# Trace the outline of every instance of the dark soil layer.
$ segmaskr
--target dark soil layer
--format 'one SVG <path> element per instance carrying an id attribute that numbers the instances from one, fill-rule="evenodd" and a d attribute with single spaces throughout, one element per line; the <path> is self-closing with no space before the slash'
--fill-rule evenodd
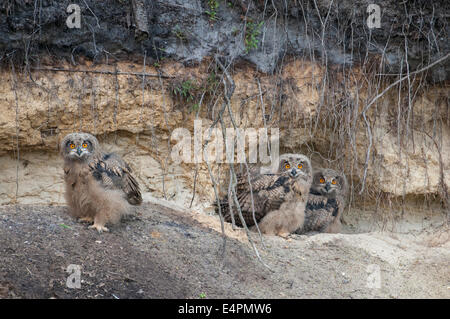
<path id="1" fill-rule="evenodd" d="M 207 0 L 85 0 L 81 1 L 61 0 L 28 1 L 24 0 L 6 0 L 0 3 L 0 61 L 7 62 L 11 59 L 25 63 L 26 67 L 40 65 L 42 56 L 51 57 L 47 62 L 65 58 L 73 64 L 79 63 L 79 57 L 96 61 L 111 62 L 137 55 L 139 62 L 147 55 L 147 63 L 151 64 L 164 57 L 170 57 L 188 64 L 197 63 L 206 57 L 218 54 L 226 57 L 230 61 L 247 60 L 264 72 L 274 72 L 287 56 L 321 59 L 324 64 L 345 67 L 368 63 L 373 56 L 384 57 L 385 73 L 405 72 L 407 63 L 411 72 L 436 60 L 450 51 L 448 18 L 450 14 L 450 3 L 445 0 L 424 1 L 420 0 L 401 2 L 395 0 L 375 1 L 370 0 L 342 1 L 314 0 L 286 1 L 233 0 L 215 2 L 219 5 L 213 9 Z M 66 24 L 68 6 L 73 3 L 78 4 L 81 11 L 81 28 L 69 28 Z M 432 69 L 430 78 L 435 82 L 449 80 L 450 61 L 448 60 Z M 367 22 L 369 17 L 368 6 L 376 2 L 380 7 L 380 28 L 369 28 Z M 141 9 L 134 18 L 133 2 L 140 4 Z"/>

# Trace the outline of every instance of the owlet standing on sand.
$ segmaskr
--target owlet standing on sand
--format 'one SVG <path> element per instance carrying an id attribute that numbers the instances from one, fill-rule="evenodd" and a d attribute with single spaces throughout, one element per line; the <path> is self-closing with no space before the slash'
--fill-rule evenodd
<path id="1" fill-rule="evenodd" d="M 302 234 L 313 231 L 332 233 L 338 233 L 341 229 L 341 218 L 346 202 L 346 197 L 348 190 L 348 185 L 344 174 L 339 173 L 331 169 L 317 169 L 314 173 L 308 201 L 305 212 L 305 224 L 295 232 L 298 234 Z"/>
<path id="2" fill-rule="evenodd" d="M 129 204 L 138 205 L 142 203 L 142 199 L 138 183 L 132 175 L 130 167 L 117 155 L 113 153 L 107 154 L 103 153 L 96 138 L 90 134 L 81 132 L 69 134 L 63 139 L 60 145 L 61 154 L 64 159 L 65 198 L 70 210 L 70 214 L 81 221 L 94 222 L 90 227 L 100 232 L 109 230 L 105 227 L 105 223 L 116 223 L 130 208 Z"/>
<path id="3" fill-rule="evenodd" d="M 261 174 L 258 169 L 252 169 L 249 175 L 245 174 L 237 174 L 236 196 L 238 200 L 244 220 L 247 226 L 255 225 L 255 219 L 262 233 L 285 237 L 299 228 L 303 226 L 305 208 L 312 179 L 312 169 L 310 161 L 305 155 L 297 154 L 284 154 L 279 157 L 279 162 L 278 171 L 274 174 Z M 236 206 L 232 199 L 229 202 L 228 195 L 220 201 L 221 210 L 226 221 L 230 222 L 232 213 L 238 226 L 243 226 L 238 216 Z M 250 174 L 250 184 L 247 180 Z M 253 218 L 253 209 L 254 208 L 255 215 Z M 252 203 L 252 194 L 253 196 L 253 206 Z M 230 202 L 232 206 L 230 211 Z"/>

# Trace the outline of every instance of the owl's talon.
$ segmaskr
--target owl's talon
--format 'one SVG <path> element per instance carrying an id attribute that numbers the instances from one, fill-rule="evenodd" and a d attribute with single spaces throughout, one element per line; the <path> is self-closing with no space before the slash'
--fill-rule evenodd
<path id="1" fill-rule="evenodd" d="M 93 218 L 91 217 L 82 217 L 78 219 L 78 221 L 83 223 L 84 222 L 91 223 L 93 222 Z"/>
<path id="2" fill-rule="evenodd" d="M 289 241 L 289 238 L 288 238 L 290 234 L 291 233 L 280 233 L 277 235 Z"/>
<path id="3" fill-rule="evenodd" d="M 102 225 L 96 224 L 95 223 L 92 225 L 88 227 L 91 229 L 95 229 L 100 233 L 105 232 L 109 232 L 109 229 Z"/>

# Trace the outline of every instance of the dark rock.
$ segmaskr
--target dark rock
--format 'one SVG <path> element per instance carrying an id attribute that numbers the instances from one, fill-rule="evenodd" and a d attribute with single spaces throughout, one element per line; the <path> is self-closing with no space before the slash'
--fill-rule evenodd
<path id="1" fill-rule="evenodd" d="M 406 70 L 405 43 L 407 48 L 410 71 L 420 68 L 436 60 L 450 51 L 450 44 L 448 40 L 450 5 L 449 1 L 410 1 L 403 3 L 391 0 L 381 2 L 381 28 L 369 29 L 366 22 L 368 16 L 367 7 L 373 0 L 337 1 L 318 0 L 314 1 L 247 1 L 244 7 L 240 1 L 220 1 L 213 21 L 207 13 L 209 9 L 207 1 L 193 0 L 139 0 L 144 10 L 139 13 L 142 32 L 137 29 L 130 0 L 88 0 L 79 2 L 82 14 L 80 29 L 70 29 L 65 25 L 69 13 L 65 12 L 71 0 L 43 1 L 41 6 L 35 7 L 40 2 L 9 0 L 0 5 L 0 61 L 10 58 L 12 54 L 21 56 L 23 61 L 32 58 L 34 63 L 40 55 L 51 53 L 75 62 L 78 55 L 99 61 L 112 54 L 116 58 L 126 58 L 131 54 L 157 58 L 168 56 L 185 63 L 197 63 L 207 56 L 220 54 L 236 61 L 241 59 L 251 62 L 261 71 L 270 73 L 274 71 L 286 55 L 304 57 L 344 67 L 361 63 L 373 56 L 385 56 L 385 73 L 393 73 Z M 430 74 L 434 82 L 446 81 L 449 77 L 450 61 L 448 60 L 433 68 Z M 255 23 L 264 22 L 255 34 L 255 47 L 246 48 L 245 39 L 248 35 L 245 21 Z M 149 23 L 146 28 L 142 21 Z"/>

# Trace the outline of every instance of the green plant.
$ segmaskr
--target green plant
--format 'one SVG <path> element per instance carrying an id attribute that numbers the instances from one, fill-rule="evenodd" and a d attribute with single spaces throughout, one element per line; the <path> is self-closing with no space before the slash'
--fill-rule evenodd
<path id="1" fill-rule="evenodd" d="M 249 54 L 250 50 L 258 48 L 259 41 L 257 37 L 258 37 L 261 31 L 260 30 L 264 22 L 262 20 L 260 23 L 256 23 L 251 21 L 246 22 L 245 43 L 245 52 Z"/>
<path id="2" fill-rule="evenodd" d="M 185 32 L 182 31 L 178 24 L 177 24 L 172 31 L 172 32 L 177 38 L 183 42 L 185 42 L 187 40 Z"/>
<path id="3" fill-rule="evenodd" d="M 199 103 L 195 103 L 194 105 L 193 103 L 192 109 L 193 111 L 197 111 L 198 110 L 200 106 Z"/>
<path id="4" fill-rule="evenodd" d="M 197 111 L 200 109 L 200 105 L 206 103 L 215 96 L 216 92 L 220 86 L 220 77 L 213 71 L 209 72 L 207 77 L 200 79 L 201 78 L 176 79 L 171 84 L 171 93 L 178 106 L 190 109 L 190 111 Z"/>
<path id="5" fill-rule="evenodd" d="M 161 58 L 153 63 L 153 67 L 158 68 L 162 67 L 161 66 L 161 62 L 162 62 L 167 58 L 165 57 L 161 57 Z"/>
<path id="6" fill-rule="evenodd" d="M 219 79 L 216 74 L 215 72 L 211 72 L 206 80 L 205 91 L 206 93 L 211 94 L 215 91 L 216 88 L 219 83 Z"/>
<path id="7" fill-rule="evenodd" d="M 207 1 L 209 9 L 210 10 L 205 10 L 206 14 L 209 16 L 209 20 L 212 21 L 216 21 L 217 17 L 217 10 L 219 6 L 219 4 L 218 0 L 209 0 Z"/>
<path id="8" fill-rule="evenodd" d="M 193 101 L 195 96 L 195 92 L 198 88 L 191 80 L 187 80 L 182 82 L 179 86 L 175 86 L 173 89 L 173 92 L 175 96 L 179 96 L 186 101 L 189 102 Z"/>
<path id="9" fill-rule="evenodd" d="M 203 299 L 206 298 L 206 294 L 204 293 L 200 293 L 199 298 Z"/>

